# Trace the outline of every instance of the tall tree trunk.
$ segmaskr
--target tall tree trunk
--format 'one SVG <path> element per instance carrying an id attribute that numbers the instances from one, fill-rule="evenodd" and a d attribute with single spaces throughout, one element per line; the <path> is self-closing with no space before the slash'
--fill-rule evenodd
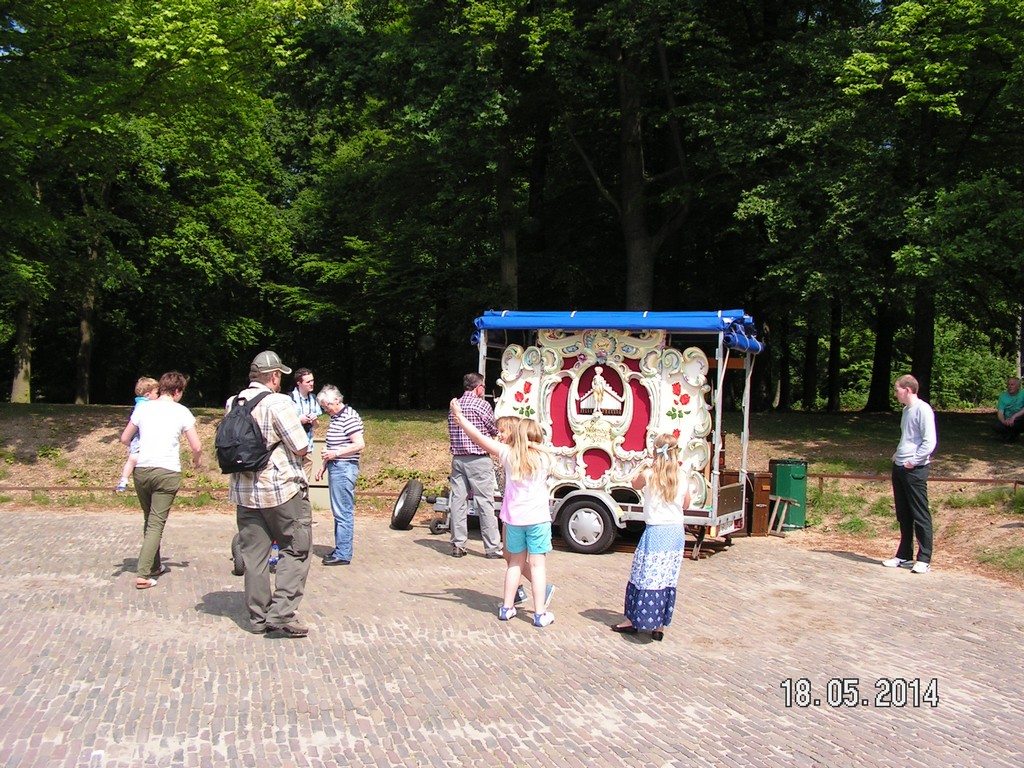
<path id="1" fill-rule="evenodd" d="M 841 362 L 842 302 L 838 296 L 831 299 L 829 352 L 827 378 L 827 411 L 832 412 L 838 412 L 841 408 L 841 402 L 840 398 L 841 388 L 840 376 Z"/>
<path id="2" fill-rule="evenodd" d="M 550 152 L 552 148 L 550 117 L 546 112 L 535 125 L 529 167 L 527 206 L 526 216 L 522 223 L 523 235 L 517 244 L 529 258 L 543 253 L 546 247 L 546 240 L 544 224 L 545 216 L 545 190 L 547 183 L 547 170 Z"/>
<path id="3" fill-rule="evenodd" d="M 88 250 L 89 267 L 86 271 L 86 282 L 79 306 L 79 345 L 76 363 L 76 371 L 75 404 L 88 404 L 90 400 L 90 387 L 91 361 L 94 345 L 94 328 L 96 293 L 96 280 L 93 268 L 98 261 L 98 253 L 96 247 L 90 246 Z"/>
<path id="4" fill-rule="evenodd" d="M 814 409 L 817 401 L 818 379 L 817 363 L 820 337 L 813 329 L 812 321 L 808 320 L 805 336 L 802 383 L 802 407 L 806 412 Z"/>
<path id="5" fill-rule="evenodd" d="M 1020 379 L 1022 372 L 1022 362 L 1024 362 L 1024 305 L 1018 305 L 1018 327 L 1017 344 L 1016 371 L 1015 375 Z"/>
<path id="6" fill-rule="evenodd" d="M 778 409 L 788 411 L 792 405 L 792 378 L 791 374 L 792 356 L 789 343 L 790 320 L 788 313 L 779 320 L 779 343 L 778 347 L 780 351 L 779 362 L 779 394 L 777 404 Z"/>
<path id="7" fill-rule="evenodd" d="M 895 311 L 889 304 L 882 302 L 877 307 L 877 322 L 871 381 L 868 399 L 864 411 L 887 411 L 892 409 L 892 356 L 896 323 Z"/>
<path id="8" fill-rule="evenodd" d="M 388 408 L 397 409 L 401 407 L 401 393 L 403 389 L 403 373 L 407 367 L 403 364 L 402 345 L 398 343 L 388 344 Z"/>
<path id="9" fill-rule="evenodd" d="M 650 310 L 653 299 L 654 252 L 646 218 L 646 209 L 642 138 L 641 92 L 637 74 L 640 59 L 634 51 L 621 50 L 618 83 L 620 106 L 620 211 L 626 258 L 626 288 L 625 305 L 627 310 Z"/>
<path id="10" fill-rule="evenodd" d="M 31 402 L 31 365 L 32 343 L 32 311 L 28 303 L 21 303 L 17 306 L 15 321 L 15 343 L 14 347 L 15 367 L 10 399 L 11 403 L 21 403 L 26 404 Z"/>
<path id="11" fill-rule="evenodd" d="M 935 308 L 934 293 L 929 286 L 920 285 L 915 289 L 914 308 L 914 333 L 911 371 L 919 383 L 919 396 L 926 401 L 931 402 L 930 385 L 934 362 L 935 328 Z"/>
<path id="12" fill-rule="evenodd" d="M 518 264 L 516 220 L 513 190 L 513 177 L 511 153 L 506 143 L 498 149 L 497 166 L 496 193 L 500 235 L 501 284 L 508 307 L 513 309 L 518 308 Z"/>

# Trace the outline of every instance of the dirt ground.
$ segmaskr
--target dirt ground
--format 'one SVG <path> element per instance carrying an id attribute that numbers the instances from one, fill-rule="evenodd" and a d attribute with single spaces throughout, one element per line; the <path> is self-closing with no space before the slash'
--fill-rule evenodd
<path id="1" fill-rule="evenodd" d="M 116 497 L 113 492 L 126 453 L 117 440 L 129 414 L 127 408 L 97 406 L 88 408 L 51 406 L 44 415 L 20 413 L 8 406 L 0 414 L 0 512 L 27 504 L 80 511 L 123 508 L 127 513 L 136 511 L 134 495 Z M 935 524 L 935 568 L 977 573 L 1024 589 L 1024 574 L 1006 572 L 979 561 L 980 556 L 1014 547 L 1024 547 L 1024 514 L 1014 512 L 1004 499 L 995 498 L 996 489 L 1012 489 L 1018 464 L 1016 454 L 997 461 L 960 459 L 955 468 L 936 461 L 929 489 Z M 812 501 L 806 517 L 814 526 L 786 533 L 785 545 L 815 550 L 844 551 L 882 559 L 892 556 L 898 539 L 891 508 L 891 489 L 886 475 L 876 480 L 840 480 L 815 478 L 814 445 L 802 445 L 809 462 L 808 497 Z M 409 476 L 420 477 L 428 488 L 442 489 L 450 460 L 442 429 L 435 436 L 421 439 L 414 445 L 394 445 L 378 449 L 368 435 L 357 499 L 357 514 L 385 516 Z M 179 502 L 197 511 L 228 514 L 234 511 L 227 501 L 226 478 L 217 470 L 212 455 L 214 429 L 219 416 L 214 410 L 196 410 L 201 440 L 207 451 L 206 468 L 198 473 L 187 471 Z M 870 511 L 864 515 L 864 528 L 854 534 L 843 530 L 844 518 L 836 513 L 823 513 L 812 505 L 818 485 L 824 490 L 864 499 Z M 793 446 L 760 439 L 754 433 L 748 449 L 748 467 L 756 471 L 767 471 L 771 457 L 788 455 Z M 1002 479 L 1007 485 L 943 482 L 938 478 Z M 849 447 L 855 462 L 858 451 L 875 452 L 877 446 Z M 861 462 L 868 467 L 877 457 L 864 455 Z M 730 456 L 739 456 L 736 447 L 727 445 Z M 423 504 L 420 515 L 425 517 L 430 511 Z"/>

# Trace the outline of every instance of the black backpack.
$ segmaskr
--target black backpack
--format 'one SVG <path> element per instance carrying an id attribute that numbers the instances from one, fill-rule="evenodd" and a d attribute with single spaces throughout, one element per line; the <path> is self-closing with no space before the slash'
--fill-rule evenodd
<path id="1" fill-rule="evenodd" d="M 268 447 L 265 436 L 252 416 L 253 408 L 271 392 L 263 392 L 247 401 L 240 395 L 235 397 L 230 410 L 216 428 L 215 445 L 218 463 L 222 472 L 226 474 L 260 471 L 268 465 L 271 453 L 276 445 Z"/>

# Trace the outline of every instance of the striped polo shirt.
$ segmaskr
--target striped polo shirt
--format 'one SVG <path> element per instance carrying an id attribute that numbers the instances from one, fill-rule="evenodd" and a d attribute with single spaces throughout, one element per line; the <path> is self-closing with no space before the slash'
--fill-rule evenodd
<path id="1" fill-rule="evenodd" d="M 340 412 L 331 418 L 325 437 L 325 447 L 327 451 L 335 451 L 346 447 L 352 443 L 351 436 L 364 430 L 363 421 L 355 409 L 347 404 Z M 361 454 L 357 453 L 335 459 L 339 461 L 358 463 Z"/>

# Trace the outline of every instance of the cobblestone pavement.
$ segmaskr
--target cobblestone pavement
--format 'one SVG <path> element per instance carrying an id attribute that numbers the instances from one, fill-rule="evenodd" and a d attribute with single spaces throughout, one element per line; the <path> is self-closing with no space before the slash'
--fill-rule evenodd
<path id="1" fill-rule="evenodd" d="M 332 527 L 325 512 L 317 512 L 315 555 L 301 614 L 313 629 L 305 641 L 246 634 L 240 578 L 231 577 L 228 552 L 233 516 L 173 510 L 163 544 L 172 569 L 151 591 L 135 591 L 133 569 L 141 538 L 141 515 L 28 510 L 0 512 L 0 620 L 0 766 L 337 766 L 805 766 L 1008 766 L 1024 766 L 1022 647 L 1024 643 L 1024 594 L 984 579 L 940 570 L 920 576 L 844 552 L 805 552 L 777 539 L 743 539 L 701 561 L 684 563 L 676 619 L 663 642 L 609 632 L 608 624 L 619 619 L 630 554 L 582 556 L 556 550 L 549 558 L 556 622 L 545 629 L 532 628 L 527 611 L 506 624 L 495 618 L 504 562 L 483 559 L 479 539 L 471 537 L 469 558 L 451 559 L 446 536 L 432 537 L 424 526 L 392 532 L 384 519 L 357 518 L 355 561 L 350 567 L 322 568 L 318 558 L 329 551 Z M 858 688 L 854 708 L 836 706 L 845 688 Z M 938 706 L 922 701 L 937 680 Z M 788 707 L 783 686 L 791 684 L 794 702 Z"/>

